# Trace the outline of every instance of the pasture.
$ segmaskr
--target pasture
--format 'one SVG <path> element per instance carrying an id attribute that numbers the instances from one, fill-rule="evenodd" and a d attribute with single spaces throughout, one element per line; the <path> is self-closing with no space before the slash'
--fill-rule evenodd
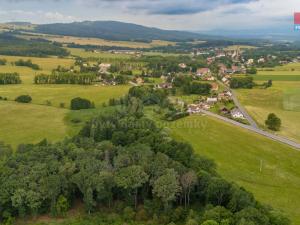
<path id="1" fill-rule="evenodd" d="M 188 117 L 172 123 L 167 123 L 168 130 L 179 140 L 185 141 L 191 144 L 197 153 L 204 155 L 214 160 L 217 164 L 218 172 L 227 179 L 237 183 L 255 194 L 256 198 L 261 201 L 285 212 L 293 220 L 293 225 L 300 224 L 300 216 L 299 212 L 300 204 L 300 152 L 297 151 L 285 145 L 275 142 L 243 129 L 225 123 L 216 119 L 205 116 L 196 115 Z"/>

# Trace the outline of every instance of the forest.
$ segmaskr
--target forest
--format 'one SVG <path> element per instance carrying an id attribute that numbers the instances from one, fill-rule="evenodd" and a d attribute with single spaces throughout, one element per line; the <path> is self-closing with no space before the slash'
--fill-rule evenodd
<path id="1" fill-rule="evenodd" d="M 47 42 L 36 39 L 37 40 L 27 40 L 15 37 L 15 36 L 9 33 L 4 33 L 0 34 L 0 55 L 26 56 L 41 57 L 53 56 L 57 56 L 61 57 L 69 55 L 68 51 L 61 47 L 57 45 L 50 42 Z"/>
<path id="2" fill-rule="evenodd" d="M 147 105 L 160 104 L 166 100 L 166 95 L 160 91 L 154 91 L 145 87 L 133 87 L 122 101 L 121 105 L 115 107 L 110 111 L 99 115 L 89 121 L 76 136 L 57 143 L 49 143 L 46 139 L 37 144 L 20 145 L 14 153 L 9 146 L 0 143 L 0 218 L 6 224 L 10 224 L 14 217 L 24 218 L 27 214 L 35 216 L 48 213 L 55 217 L 63 217 L 76 201 L 82 201 L 87 214 L 97 213 L 102 206 L 120 214 L 125 221 L 130 222 L 137 220 L 148 221 L 148 224 L 227 225 L 289 225 L 290 221 L 279 212 L 256 201 L 252 194 L 237 185 L 222 178 L 216 171 L 216 166 L 213 161 L 195 153 L 191 145 L 183 142 L 176 141 L 164 130 L 160 128 L 144 114 L 143 108 Z"/>

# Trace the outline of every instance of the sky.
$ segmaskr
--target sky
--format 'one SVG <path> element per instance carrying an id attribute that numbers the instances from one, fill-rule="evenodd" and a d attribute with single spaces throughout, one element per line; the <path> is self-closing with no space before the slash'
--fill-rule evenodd
<path id="1" fill-rule="evenodd" d="M 288 29 L 293 27 L 293 18 L 294 12 L 300 12 L 300 0 L 0 0 L 0 22 L 23 21 L 35 23 L 39 24 L 44 23 L 69 22 L 91 20 L 110 20 L 135 23 L 152 27 L 156 27 L 165 29 L 197 31 L 226 30 L 240 30 L 277 29 Z"/>

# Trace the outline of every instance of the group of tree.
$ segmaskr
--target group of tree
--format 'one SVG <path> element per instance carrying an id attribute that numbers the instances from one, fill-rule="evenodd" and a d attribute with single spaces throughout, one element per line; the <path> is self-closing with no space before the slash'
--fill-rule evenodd
<path id="1" fill-rule="evenodd" d="M 27 60 L 19 59 L 18 61 L 14 62 L 15 66 L 20 66 L 32 68 L 34 70 L 38 70 L 40 69 L 39 65 L 32 63 L 33 62 L 29 59 Z"/>
<path id="2" fill-rule="evenodd" d="M 234 89 L 239 88 L 252 89 L 255 85 L 254 80 L 253 82 L 253 77 L 249 76 L 244 76 L 242 77 L 234 77 L 232 78 L 230 83 L 230 87 Z"/>
<path id="3" fill-rule="evenodd" d="M 15 98 L 16 103 L 17 102 L 22 103 L 30 103 L 32 101 L 32 97 L 28 95 L 21 95 Z"/>
<path id="4" fill-rule="evenodd" d="M 71 100 L 71 110 L 77 110 L 86 109 L 95 108 L 95 107 L 94 103 L 87 99 L 82 98 L 78 97 Z"/>
<path id="5" fill-rule="evenodd" d="M 206 95 L 210 94 L 212 86 L 208 83 L 204 83 L 197 81 L 193 81 L 192 77 L 190 76 L 186 76 L 182 75 L 184 76 L 175 76 L 173 80 L 173 83 L 176 88 L 178 88 L 182 90 L 184 94 L 189 95 L 191 94 Z"/>
<path id="6" fill-rule="evenodd" d="M 101 114 L 87 123 L 76 137 L 53 144 L 49 143 L 45 140 L 35 145 L 20 145 L 14 154 L 7 145 L 0 144 L 0 219 L 4 221 L 16 216 L 23 217 L 28 214 L 35 215 L 49 212 L 55 216 L 64 215 L 69 208 L 78 199 L 82 201 L 87 213 L 95 212 L 100 206 L 123 211 L 124 218 L 128 223 L 137 218 L 147 220 L 154 224 L 205 224 L 240 225 L 244 224 L 259 225 L 286 225 L 290 224 L 288 220 L 278 212 L 256 201 L 251 193 L 233 183 L 226 181 L 217 174 L 214 162 L 204 157 L 195 154 L 192 147 L 186 143 L 176 141 L 165 132 L 156 126 L 154 122 L 145 117 L 134 102 L 141 99 L 136 97 L 128 97 L 127 105 L 113 112 Z M 134 87 L 130 92 L 130 96 L 138 96 L 145 99 L 144 90 Z"/>
<path id="7" fill-rule="evenodd" d="M 90 85 L 94 82 L 95 82 L 97 78 L 96 74 L 92 73 L 81 73 L 63 72 L 55 72 L 51 74 L 39 74 L 35 76 L 34 81 L 35 84 L 73 84 Z"/>
<path id="8" fill-rule="evenodd" d="M 275 131 L 279 131 L 281 126 L 281 119 L 277 117 L 274 113 L 270 113 L 268 116 L 266 121 L 265 122 L 266 126 L 271 130 Z"/>
<path id="9" fill-rule="evenodd" d="M 0 85 L 13 84 L 20 84 L 21 82 L 20 75 L 17 73 L 0 73 Z"/>
<path id="10" fill-rule="evenodd" d="M 251 68 L 247 68 L 246 72 L 247 74 L 251 74 L 252 75 L 257 74 L 257 69 L 254 67 L 249 67 Z"/>

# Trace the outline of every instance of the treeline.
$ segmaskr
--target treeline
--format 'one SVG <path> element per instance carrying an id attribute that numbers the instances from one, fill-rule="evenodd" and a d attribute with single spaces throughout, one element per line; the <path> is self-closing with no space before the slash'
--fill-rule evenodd
<path id="1" fill-rule="evenodd" d="M 20 59 L 14 63 L 16 67 L 17 66 L 20 66 L 32 68 L 34 70 L 38 70 L 40 69 L 39 65 L 32 63 L 32 61 L 30 59 L 26 60 Z"/>
<path id="2" fill-rule="evenodd" d="M 49 75 L 47 74 L 39 74 L 35 76 L 34 81 L 35 84 L 74 84 L 89 85 L 93 83 L 96 79 L 97 77 L 95 74 L 91 73 L 81 73 L 79 74 L 75 73 L 71 73 L 57 72 Z"/>
<path id="3" fill-rule="evenodd" d="M 69 55 L 69 52 L 65 49 L 55 44 L 38 40 L 27 40 L 15 37 L 15 36 L 9 33 L 3 33 L 5 34 L 0 34 L 0 54 L 2 55 L 25 56 L 44 57 L 51 56 L 56 56 L 63 57 Z"/>
<path id="4" fill-rule="evenodd" d="M 20 84 L 21 82 L 20 75 L 17 73 L 0 73 L 0 85 L 13 84 Z"/>
<path id="5" fill-rule="evenodd" d="M 131 97 L 126 108 L 96 117 L 87 123 L 76 137 L 52 145 L 45 140 L 35 145 L 20 145 L 14 155 L 8 146 L 0 145 L 0 166 L 0 190 L 1 218 L 4 222 L 16 216 L 24 217 L 29 214 L 35 215 L 50 212 L 55 216 L 64 215 L 77 198 L 83 201 L 87 213 L 96 212 L 98 207 L 106 207 L 123 213 L 125 220 L 129 222 L 138 218 L 154 225 L 171 223 L 186 224 L 240 225 L 244 224 L 263 225 L 286 225 L 290 224 L 289 220 L 276 211 L 257 202 L 251 193 L 240 187 L 223 179 L 217 174 L 214 162 L 194 153 L 193 148 L 188 144 L 176 141 L 156 126 L 154 122 L 146 118 L 140 113 L 135 113 L 136 107 L 131 104 L 140 98 Z"/>

